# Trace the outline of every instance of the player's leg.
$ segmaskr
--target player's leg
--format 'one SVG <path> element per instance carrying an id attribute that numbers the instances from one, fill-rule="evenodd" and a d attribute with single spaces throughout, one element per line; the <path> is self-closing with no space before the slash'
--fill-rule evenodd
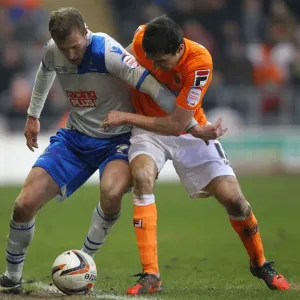
<path id="1" fill-rule="evenodd" d="M 157 213 L 154 192 L 154 184 L 158 171 L 154 160 L 149 156 L 145 154 L 140 154 L 132 160 L 130 164 L 133 180 L 134 193 L 133 198 L 133 207 L 134 211 L 133 224 L 135 232 L 141 261 L 144 273 L 159 275 L 157 252 L 157 235 L 156 231 L 157 221 Z"/>
<path id="2" fill-rule="evenodd" d="M 132 160 L 130 164 L 133 180 L 134 191 L 133 200 L 133 207 L 134 211 L 133 222 L 140 258 L 143 270 L 143 272 L 136 275 L 140 277 L 135 284 L 127 290 L 127 294 L 133 295 L 142 294 L 155 293 L 161 290 L 161 286 L 162 282 L 160 278 L 158 263 L 157 238 L 157 212 L 154 193 L 154 184 L 158 171 L 156 164 L 152 157 L 151 157 L 146 154 L 140 154 Z"/>
<path id="3" fill-rule="evenodd" d="M 34 217 L 37 211 L 48 201 L 58 195 L 63 199 L 69 196 L 78 188 L 94 173 L 97 168 L 91 168 L 81 161 L 72 150 L 72 145 L 76 143 L 77 135 L 84 138 L 75 131 L 61 130 L 56 135 L 50 139 L 51 143 L 37 160 L 26 181 L 21 192 L 16 201 L 14 208 L 7 245 L 7 271 L 0 279 L 0 286 L 3 288 L 14 288 L 17 282 L 20 286 L 20 280 L 22 276 L 22 272 L 26 251 L 33 237 L 34 229 Z"/>
<path id="4" fill-rule="evenodd" d="M 264 253 L 263 245 L 259 230 L 258 223 L 252 210 L 250 205 L 245 198 L 241 190 L 236 177 L 232 176 L 220 176 L 213 179 L 205 189 L 211 193 L 226 209 L 229 215 L 230 222 L 233 228 L 238 234 L 242 242 L 248 253 L 250 260 L 250 269 L 253 275 L 264 280 L 268 287 L 271 289 L 285 290 L 290 288 L 290 286 L 283 276 L 280 274 L 272 267 L 273 263 L 267 262 Z"/>
<path id="5" fill-rule="evenodd" d="M 113 160 L 106 165 L 102 173 L 100 184 L 100 201 L 94 210 L 92 215 L 90 227 L 83 246 L 82 250 L 93 257 L 98 249 L 99 249 L 112 229 L 113 226 L 120 216 L 121 202 L 123 195 L 130 189 L 131 183 L 131 178 L 130 169 L 127 161 L 123 160 Z"/>
<path id="6" fill-rule="evenodd" d="M 60 192 L 60 188 L 48 173 L 43 168 L 36 167 L 31 170 L 23 186 L 23 187 L 14 204 L 11 222 L 10 223 L 9 232 L 7 240 L 6 255 L 7 266 L 6 271 L 0 278 L 0 289 L 15 289 L 21 286 L 21 282 L 23 267 L 27 249 L 33 239 L 35 227 L 35 216 L 38 210 L 46 203 L 54 197 Z"/>
<path id="7" fill-rule="evenodd" d="M 154 192 L 154 186 L 155 180 L 159 172 L 162 168 L 166 160 L 166 152 L 163 145 L 157 136 L 150 133 L 146 133 L 146 137 L 144 134 L 134 136 L 131 141 L 131 147 L 129 153 L 129 157 L 134 189 L 133 201 L 134 209 L 134 217 L 133 222 L 143 273 L 138 274 L 139 278 L 136 284 L 127 290 L 127 294 L 133 295 L 140 294 L 156 293 L 162 289 L 162 282 L 160 278 L 158 263 L 157 242 L 157 213 Z"/>
<path id="8" fill-rule="evenodd" d="M 173 163 L 180 177 L 191 197 L 197 197 L 200 192 L 204 190 L 210 194 L 215 196 L 220 203 L 224 205 L 229 215 L 232 226 L 238 233 L 249 255 L 252 265 L 256 267 L 259 273 L 271 287 L 271 283 L 277 282 L 277 288 L 280 289 L 288 286 L 282 276 L 277 277 L 276 272 L 265 260 L 263 247 L 256 220 L 249 204 L 242 193 L 237 180 L 220 143 L 211 141 L 207 147 L 203 141 L 187 136 L 178 137 L 178 149 L 181 149 L 174 159 Z"/>
<path id="9" fill-rule="evenodd" d="M 102 145 L 101 147 L 104 151 L 99 166 L 98 164 L 100 175 L 100 200 L 93 212 L 89 229 L 83 245 L 82 250 L 93 257 L 97 251 L 101 246 L 110 232 L 113 226 L 120 216 L 121 202 L 123 196 L 129 189 L 131 185 L 131 176 L 128 161 L 128 151 L 130 144 L 130 138 L 131 134 L 127 133 L 113 138 L 102 140 Z"/>

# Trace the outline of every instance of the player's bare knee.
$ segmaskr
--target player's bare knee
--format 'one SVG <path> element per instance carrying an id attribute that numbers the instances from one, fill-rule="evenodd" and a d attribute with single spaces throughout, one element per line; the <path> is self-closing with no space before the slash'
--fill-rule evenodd
<path id="1" fill-rule="evenodd" d="M 36 209 L 35 205 L 34 205 L 29 193 L 23 192 L 18 196 L 14 204 L 12 217 L 15 222 L 27 222 L 31 221 L 34 217 L 36 213 Z"/>
<path id="2" fill-rule="evenodd" d="M 154 182 L 153 177 L 154 179 L 154 174 L 149 170 L 148 170 L 145 168 L 138 168 L 133 174 L 133 183 L 135 191 L 135 193 L 140 195 L 145 194 L 152 194 L 153 192 Z"/>
<path id="3" fill-rule="evenodd" d="M 243 194 L 240 188 L 239 184 L 237 180 L 234 176 L 221 176 L 212 180 L 208 187 L 208 191 L 212 193 L 217 199 L 226 209 L 231 216 L 240 217 L 244 217 L 249 214 L 250 206 Z"/>
<path id="4" fill-rule="evenodd" d="M 236 217 L 247 217 L 249 214 L 251 209 L 249 204 L 246 200 L 242 193 L 231 193 L 233 194 L 227 196 L 224 202 L 224 205 L 229 215 Z"/>
<path id="5" fill-rule="evenodd" d="M 109 186 L 105 185 L 107 186 L 101 188 L 101 199 L 100 201 L 103 212 L 107 215 L 113 215 L 119 212 L 121 208 L 121 201 L 124 194 L 124 190 L 115 186 Z"/>

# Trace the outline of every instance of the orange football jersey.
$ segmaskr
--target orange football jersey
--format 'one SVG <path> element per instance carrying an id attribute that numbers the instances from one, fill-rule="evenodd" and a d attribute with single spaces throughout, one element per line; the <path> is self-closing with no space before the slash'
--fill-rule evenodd
<path id="1" fill-rule="evenodd" d="M 206 117 L 201 106 L 203 97 L 208 88 L 212 78 L 213 65 L 211 56 L 208 50 L 201 45 L 188 39 L 184 39 L 185 50 L 177 65 L 170 71 L 155 70 L 153 62 L 147 58 L 142 46 L 142 41 L 146 26 L 142 25 L 136 31 L 132 44 L 133 53 L 141 65 L 150 71 L 157 80 L 164 84 L 177 95 L 176 104 L 183 109 L 195 111 L 194 117 L 200 125 L 206 124 Z M 137 112 L 142 115 L 157 117 L 163 117 L 169 115 L 161 109 L 151 97 L 134 89 L 133 94 L 133 104 Z"/>

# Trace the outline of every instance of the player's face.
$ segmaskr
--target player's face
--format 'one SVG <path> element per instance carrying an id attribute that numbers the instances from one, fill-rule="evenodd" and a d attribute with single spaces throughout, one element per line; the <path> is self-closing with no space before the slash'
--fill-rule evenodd
<path id="1" fill-rule="evenodd" d="M 153 61 L 154 67 L 155 69 L 159 69 L 163 71 L 169 71 L 173 69 L 177 64 L 181 57 L 184 51 L 184 46 L 182 43 L 179 48 L 175 54 L 176 55 L 170 54 L 166 54 L 151 56 L 152 55 L 146 53 L 147 58 Z"/>
<path id="2" fill-rule="evenodd" d="M 87 48 L 87 32 L 89 31 L 85 30 L 87 31 L 83 34 L 77 31 L 74 31 L 68 36 L 63 40 L 55 40 L 55 42 L 60 51 L 61 51 L 71 64 L 78 65 L 80 65 L 83 60 L 83 58 Z"/>

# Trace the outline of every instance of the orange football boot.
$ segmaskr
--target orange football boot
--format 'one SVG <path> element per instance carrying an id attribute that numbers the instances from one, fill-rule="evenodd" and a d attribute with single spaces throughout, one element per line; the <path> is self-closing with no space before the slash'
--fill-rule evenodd
<path id="1" fill-rule="evenodd" d="M 138 276 L 140 277 L 136 283 L 136 284 L 131 287 L 127 290 L 127 295 L 131 295 L 152 294 L 160 292 L 162 289 L 162 283 L 161 278 L 153 274 L 144 273 L 140 273 L 133 276 Z"/>
<path id="2" fill-rule="evenodd" d="M 273 268 L 274 262 L 265 262 L 263 266 L 259 267 L 255 267 L 250 264 L 250 270 L 253 276 L 254 276 L 260 279 L 263 279 L 269 289 L 276 290 L 286 290 L 290 289 L 290 285 L 284 277 L 280 274 Z"/>

